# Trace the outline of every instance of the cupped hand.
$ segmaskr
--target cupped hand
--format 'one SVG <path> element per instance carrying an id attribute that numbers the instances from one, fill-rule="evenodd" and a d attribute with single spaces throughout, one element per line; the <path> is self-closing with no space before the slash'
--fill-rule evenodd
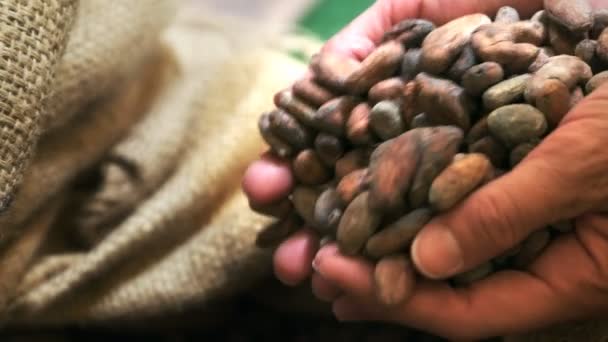
<path id="1" fill-rule="evenodd" d="M 608 155 L 604 148 L 608 142 L 608 86 L 597 90 L 569 113 L 554 132 L 511 172 L 479 189 L 454 210 L 431 221 L 421 232 L 412 246 L 412 258 L 417 269 L 431 280 L 417 284 L 413 296 L 403 305 L 390 309 L 380 306 L 374 298 L 372 284 L 372 265 L 362 259 L 342 256 L 334 245 L 328 245 L 319 250 L 319 238 L 309 229 L 304 228 L 278 247 L 273 257 L 276 276 L 287 284 L 295 285 L 311 277 L 313 290 L 321 300 L 333 301 L 335 315 L 342 320 L 379 320 L 396 322 L 451 338 L 474 339 L 520 332 L 574 319 L 581 319 L 608 310 L 608 217 L 601 214 L 608 211 Z M 404 18 L 426 18 L 438 24 L 468 13 L 482 12 L 492 15 L 499 7 L 507 5 L 517 8 L 522 15 L 529 15 L 542 8 L 542 1 L 421 1 L 395 1 L 377 2 L 325 45 L 323 49 L 339 53 L 361 60 L 373 50 L 385 31 Z M 500 272 L 467 288 L 452 289 L 441 280 L 475 267 L 516 245 L 537 229 L 565 219 L 575 219 L 575 232 L 559 238 L 526 270 Z M 244 178 L 243 187 L 253 207 L 276 202 L 287 196 L 293 185 L 288 163 L 267 155 L 250 166 Z"/>

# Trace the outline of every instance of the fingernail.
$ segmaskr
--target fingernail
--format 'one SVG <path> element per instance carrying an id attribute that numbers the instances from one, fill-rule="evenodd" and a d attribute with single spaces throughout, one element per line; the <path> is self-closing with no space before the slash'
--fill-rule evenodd
<path id="1" fill-rule="evenodd" d="M 330 244 L 321 248 L 317 253 L 313 259 L 312 263 L 312 267 L 314 271 L 322 275 L 323 275 L 321 271 L 320 272 L 320 267 L 323 257 L 331 254 L 335 254 L 337 251 L 337 247 L 335 247 L 335 245 Z"/>
<path id="2" fill-rule="evenodd" d="M 414 241 L 412 245 L 412 259 L 417 268 L 425 275 L 430 278 L 437 279 L 449 277 L 459 272 L 464 263 L 462 252 L 460 247 L 456 239 L 448 227 L 436 224 L 437 225 L 431 225 L 424 229 Z"/>

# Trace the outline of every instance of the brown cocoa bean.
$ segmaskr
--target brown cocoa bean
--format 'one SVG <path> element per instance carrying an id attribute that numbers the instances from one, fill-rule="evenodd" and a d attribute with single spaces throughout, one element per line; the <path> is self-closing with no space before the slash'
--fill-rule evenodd
<path id="1" fill-rule="evenodd" d="M 336 53 L 328 52 L 323 52 L 323 53 L 315 55 L 311 58 L 310 65 L 315 77 L 315 81 L 324 86 L 325 86 L 334 91 L 343 92 L 345 87 L 346 81 L 351 75 L 361 67 L 361 63 L 355 60 Z"/>
<path id="2" fill-rule="evenodd" d="M 359 169 L 365 168 L 368 166 L 372 152 L 372 150 L 368 148 L 358 148 L 348 152 L 341 158 L 336 162 L 335 170 L 336 178 L 340 179 L 352 172 Z"/>
<path id="3" fill-rule="evenodd" d="M 286 158 L 292 156 L 294 152 L 294 148 L 287 143 L 277 137 L 273 133 L 270 128 L 270 113 L 265 113 L 261 115 L 258 121 L 258 130 L 264 140 L 270 147 L 275 154 L 282 158 Z"/>
<path id="4" fill-rule="evenodd" d="M 502 23 L 507 24 L 514 23 L 520 21 L 520 16 L 518 12 L 515 8 L 508 6 L 504 6 L 500 8 L 499 9 L 495 17 L 494 22 Z"/>
<path id="5" fill-rule="evenodd" d="M 315 205 L 314 216 L 316 224 L 315 227 L 321 236 L 330 235 L 334 235 L 343 213 L 345 206 L 338 193 L 334 188 L 329 188 L 320 195 Z"/>
<path id="6" fill-rule="evenodd" d="M 509 155 L 507 149 L 498 141 L 494 138 L 490 136 L 486 136 L 476 142 L 470 146 L 469 151 L 471 153 L 477 153 L 484 154 L 491 162 L 494 167 L 499 168 L 506 166 L 507 161 Z"/>
<path id="7" fill-rule="evenodd" d="M 378 259 L 397 253 L 405 251 L 417 235 L 422 229 L 432 218 L 432 211 L 427 208 L 422 208 L 413 211 L 402 217 L 395 222 L 373 235 L 367 242 L 366 247 L 366 254 L 373 258 Z"/>
<path id="8" fill-rule="evenodd" d="M 433 182 L 429 192 L 429 203 L 434 210 L 441 212 L 451 209 L 478 187 L 493 169 L 489 160 L 485 155 L 476 153 L 470 153 L 458 160 L 454 160 L 449 166 L 445 168 Z"/>
<path id="9" fill-rule="evenodd" d="M 546 24 L 549 20 L 547 13 L 544 9 L 542 10 L 540 10 L 533 14 L 533 16 L 529 19 L 532 21 L 534 21 Z"/>
<path id="10" fill-rule="evenodd" d="M 558 55 L 550 58 L 547 64 L 546 64 L 536 72 L 528 82 L 524 94 L 525 98 L 528 103 L 535 103 L 535 100 L 542 89 L 546 80 L 551 79 L 555 79 L 561 81 L 569 90 L 578 85 L 583 85 L 591 79 L 593 75 L 591 67 L 577 57 L 566 55 Z"/>
<path id="11" fill-rule="evenodd" d="M 513 149 L 510 154 L 510 165 L 512 169 L 517 165 L 538 145 L 538 141 L 531 141 L 533 142 L 528 142 L 520 144 Z"/>
<path id="12" fill-rule="evenodd" d="M 370 194 L 366 191 L 358 195 L 346 208 L 339 223 L 337 231 L 337 241 L 340 252 L 345 255 L 355 255 L 359 253 L 365 245 L 367 241 L 377 230 L 381 222 L 381 215 L 377 212 L 371 209 L 369 203 Z"/>
<path id="13" fill-rule="evenodd" d="M 522 244 L 522 247 L 520 251 L 513 259 L 513 265 L 518 268 L 524 268 L 534 261 L 537 257 L 541 255 L 547 245 L 549 244 L 551 236 L 549 231 L 545 229 L 532 233 Z"/>
<path id="14" fill-rule="evenodd" d="M 345 86 L 349 93 L 355 95 L 362 95 L 367 93 L 373 85 L 381 81 L 394 75 L 401 64 L 403 56 L 405 52 L 403 45 L 395 41 L 389 41 L 384 43 L 370 53 L 362 62 L 360 68 L 354 71 L 346 80 Z"/>
<path id="15" fill-rule="evenodd" d="M 484 93 L 482 98 L 485 110 L 494 110 L 500 107 L 514 103 L 522 100 L 528 82 L 533 75 L 528 74 L 522 74 L 501 82 L 491 87 Z"/>
<path id="16" fill-rule="evenodd" d="M 342 202 L 347 204 L 351 202 L 357 196 L 367 188 L 368 169 L 364 168 L 352 172 L 343 177 L 337 186 L 337 190 L 336 190 L 339 195 Z"/>
<path id="17" fill-rule="evenodd" d="M 556 55 L 555 51 L 552 48 L 548 47 L 541 47 L 538 55 L 536 59 L 529 68 L 528 71 L 530 73 L 534 73 L 544 66 L 549 60 L 551 56 L 552 57 Z"/>
<path id="18" fill-rule="evenodd" d="M 400 100 L 403 96 L 403 92 L 405 84 L 403 80 L 399 77 L 393 77 L 380 82 L 375 85 L 370 89 L 368 98 L 371 102 L 375 104 L 382 101 L 387 100 Z"/>
<path id="19" fill-rule="evenodd" d="M 305 103 L 295 96 L 291 90 L 284 90 L 277 93 L 274 97 L 274 103 L 278 108 L 283 110 L 290 114 L 303 124 L 307 126 L 313 126 L 314 123 L 315 109 Z"/>
<path id="20" fill-rule="evenodd" d="M 304 149 L 308 147 L 312 144 L 312 135 L 308 128 L 299 123 L 296 119 L 283 110 L 275 110 L 270 113 L 269 119 L 270 127 L 274 135 L 286 142 L 291 146 L 298 150 Z"/>
<path id="21" fill-rule="evenodd" d="M 597 41 L 588 39 L 580 41 L 577 45 L 575 49 L 575 55 L 586 63 L 590 65 L 595 64 L 596 59 Z"/>
<path id="22" fill-rule="evenodd" d="M 344 155 L 345 148 L 343 142 L 338 138 L 332 135 L 325 133 L 321 132 L 316 136 L 314 144 L 317 154 L 323 163 L 327 166 L 333 168 L 338 160 Z"/>
<path id="23" fill-rule="evenodd" d="M 597 43 L 598 41 L 598 44 L 596 52 L 598 57 L 602 62 L 607 63 L 608 63 L 608 28 L 606 28 L 598 38 Z"/>
<path id="24" fill-rule="evenodd" d="M 357 101 L 354 97 L 348 96 L 341 96 L 326 103 L 319 108 L 314 115 L 314 121 L 313 126 L 321 131 L 329 133 L 336 136 L 343 136 L 345 130 L 346 122 L 351 111 L 357 105 Z"/>
<path id="25" fill-rule="evenodd" d="M 407 48 L 415 47 L 420 45 L 429 33 L 435 29 L 435 25 L 430 21 L 422 19 L 406 19 L 393 26 L 390 30 L 384 33 L 382 40 L 382 42 L 386 42 L 390 40 L 396 40 Z"/>
<path id="26" fill-rule="evenodd" d="M 571 109 L 578 105 L 585 97 L 585 95 L 582 87 L 578 86 L 572 92 L 570 98 L 570 109 Z"/>
<path id="27" fill-rule="evenodd" d="M 460 274 L 453 277 L 452 282 L 457 286 L 466 286 L 483 279 L 490 275 L 494 271 L 494 267 L 491 262 L 487 262 L 469 271 Z"/>
<path id="28" fill-rule="evenodd" d="M 411 130 L 399 136 L 380 145 L 373 153 L 370 160 L 369 172 L 370 186 L 369 195 L 371 208 L 377 210 L 389 211 L 402 205 L 405 196 L 408 192 L 418 167 L 421 153 L 419 140 L 420 134 L 420 130 Z"/>
<path id="29" fill-rule="evenodd" d="M 421 70 L 431 74 L 438 75 L 442 73 L 448 69 L 460 54 L 471 38 L 471 35 L 482 25 L 491 23 L 491 19 L 487 16 L 483 14 L 471 14 L 453 20 L 437 28 L 427 35 L 422 44 Z"/>
<path id="30" fill-rule="evenodd" d="M 293 210 L 293 206 L 291 202 L 287 199 L 283 199 L 275 203 L 261 205 L 251 201 L 249 203 L 250 208 L 254 211 L 260 214 L 277 218 L 282 218 L 286 216 L 290 212 Z"/>
<path id="31" fill-rule="evenodd" d="M 419 140 L 421 155 L 419 165 L 414 178 L 408 195 L 410 207 L 419 208 L 427 205 L 429 189 L 433 181 L 451 162 L 458 151 L 464 139 L 464 132 L 459 128 L 451 126 L 440 126 L 438 127 L 423 128 L 418 129 L 420 137 Z"/>
<path id="32" fill-rule="evenodd" d="M 284 219 L 280 220 L 269 225 L 257 234 L 255 244 L 258 248 L 266 249 L 275 247 L 286 239 L 300 227 L 301 222 L 296 215 L 289 215 Z"/>
<path id="33" fill-rule="evenodd" d="M 415 275 L 412 263 L 406 255 L 395 255 L 384 258 L 377 263 L 374 270 L 374 291 L 380 304 L 389 307 L 393 307 L 403 303 L 410 298 L 413 293 L 415 284 Z"/>
<path id="34" fill-rule="evenodd" d="M 464 73 L 476 64 L 477 60 L 474 52 L 470 44 L 467 44 L 462 51 L 460 55 L 453 64 L 447 72 L 447 76 L 452 80 L 456 82 L 460 82 Z"/>
<path id="35" fill-rule="evenodd" d="M 292 163 L 293 172 L 296 179 L 303 184 L 308 185 L 320 185 L 330 180 L 331 176 L 331 172 L 327 169 L 315 151 L 311 149 L 307 149 L 300 152 L 296 157 Z"/>
<path id="36" fill-rule="evenodd" d="M 543 113 L 531 105 L 523 104 L 514 104 L 501 107 L 492 112 L 488 117 L 488 126 L 492 135 L 508 147 L 511 148 L 521 144 L 543 136 L 546 132 L 548 128 L 547 121 Z"/>
<path id="37" fill-rule="evenodd" d="M 404 90 L 404 94 L 402 103 L 401 107 L 403 120 L 406 126 L 411 126 L 414 117 L 419 114 L 417 106 L 418 91 L 419 91 L 418 83 L 415 81 L 411 81 L 406 83 Z"/>
<path id="38" fill-rule="evenodd" d="M 335 94 L 320 85 L 311 78 L 303 78 L 294 82 L 292 89 L 294 95 L 315 108 L 318 108 L 335 97 Z"/>
<path id="39" fill-rule="evenodd" d="M 462 77 L 462 84 L 468 94 L 475 96 L 479 96 L 489 88 L 504 80 L 504 70 L 500 64 L 493 62 L 485 62 L 472 67 L 466 71 Z"/>
<path id="40" fill-rule="evenodd" d="M 604 30 L 608 25 L 608 9 L 595 9 L 594 14 L 593 27 L 590 33 L 590 39 L 597 39 Z"/>
<path id="41" fill-rule="evenodd" d="M 552 22 L 548 24 L 548 30 L 549 42 L 552 47 L 558 55 L 566 54 L 567 55 L 574 55 L 576 47 L 578 43 L 583 37 L 579 35 L 576 35 L 555 23 Z"/>
<path id="42" fill-rule="evenodd" d="M 544 113 L 547 121 L 548 127 L 551 131 L 557 126 L 570 109 L 571 97 L 569 89 L 559 80 L 549 79 L 544 84 L 537 96 L 536 101 L 536 106 L 540 111 Z"/>
<path id="43" fill-rule="evenodd" d="M 588 0 L 544 0 L 544 8 L 549 18 L 562 26 L 572 32 L 583 32 L 588 31 L 592 28 L 593 22 L 593 10 Z"/>
<path id="44" fill-rule="evenodd" d="M 511 31 L 513 36 L 516 43 L 526 43 L 534 45 L 540 47 L 544 45 L 547 40 L 548 36 L 548 31 L 545 24 L 537 21 L 528 20 L 524 20 L 509 25 Z"/>
<path id="45" fill-rule="evenodd" d="M 487 116 L 483 116 L 482 118 L 478 120 L 468 133 L 466 139 L 466 144 L 471 145 L 483 138 L 491 134 L 490 133 L 487 123 Z"/>
<path id="46" fill-rule="evenodd" d="M 422 50 L 418 48 L 414 48 L 416 49 L 411 49 L 407 51 L 404 55 L 401 67 L 401 78 L 406 82 L 413 80 L 417 74 L 421 71 L 420 63 L 422 54 Z"/>
<path id="47" fill-rule="evenodd" d="M 473 103 L 462 87 L 451 81 L 434 77 L 426 73 L 419 73 L 416 78 L 418 91 L 416 101 L 417 107 L 420 111 L 425 113 L 428 119 L 435 125 L 454 125 L 460 127 L 463 131 L 467 131 L 470 127 L 470 114 L 473 110 Z"/>
<path id="48" fill-rule="evenodd" d="M 371 131 L 370 122 L 371 106 L 366 102 L 362 102 L 353 109 L 347 122 L 346 135 L 350 142 L 356 145 L 369 145 L 375 140 Z"/>
<path id="49" fill-rule="evenodd" d="M 316 188 L 299 185 L 294 188 L 292 192 L 291 197 L 292 202 L 297 213 L 305 222 L 307 224 L 311 226 L 315 226 L 315 217 L 314 215 L 316 202 L 322 192 L 321 190 Z"/>
<path id="50" fill-rule="evenodd" d="M 405 128 L 401 115 L 400 103 L 395 101 L 380 101 L 372 109 L 370 115 L 370 126 L 373 132 L 383 141 L 385 141 L 396 137 L 404 132 Z"/>
<path id="51" fill-rule="evenodd" d="M 429 127 L 433 125 L 427 117 L 425 113 L 421 113 L 414 117 L 414 118 L 411 123 L 411 129 Z"/>
<path id="52" fill-rule="evenodd" d="M 608 71 L 604 71 L 604 72 L 599 73 L 594 76 L 589 80 L 585 86 L 585 90 L 587 94 L 590 94 L 605 83 L 608 82 Z"/>

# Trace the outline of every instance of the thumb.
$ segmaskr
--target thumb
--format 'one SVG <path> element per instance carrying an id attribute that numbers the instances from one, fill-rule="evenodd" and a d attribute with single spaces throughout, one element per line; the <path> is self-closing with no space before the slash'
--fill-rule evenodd
<path id="1" fill-rule="evenodd" d="M 517 166 L 510 172 L 478 189 L 455 208 L 431 220 L 418 235 L 412 245 L 412 260 L 420 272 L 433 279 L 446 278 L 469 270 L 503 253 L 521 242 L 533 232 L 559 221 L 572 218 L 595 208 L 596 204 L 608 199 L 608 178 L 606 171 L 608 155 L 596 151 L 607 142 L 601 138 L 608 127 L 608 120 L 602 114 L 608 103 L 608 86 L 585 99 L 569 113 L 559 128 L 548 136 Z"/>

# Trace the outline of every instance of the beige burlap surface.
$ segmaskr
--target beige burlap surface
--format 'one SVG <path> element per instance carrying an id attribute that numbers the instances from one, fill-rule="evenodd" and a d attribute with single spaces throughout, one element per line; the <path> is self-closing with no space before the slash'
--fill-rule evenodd
<path id="1" fill-rule="evenodd" d="M 61 326 L 79 324 L 106 326 L 114 322 L 141 321 L 203 309 L 210 313 L 222 311 L 212 305 L 253 290 L 258 300 L 286 312 L 326 316 L 326 308 L 320 308 L 301 292 L 307 289 L 266 288 L 258 282 L 271 276 L 270 252 L 254 248 L 255 234 L 273 220 L 252 212 L 240 187 L 243 171 L 265 148 L 257 129 L 258 115 L 272 107 L 273 94 L 300 76 L 306 64 L 289 58 L 269 30 L 258 31 L 235 20 L 199 16 L 170 0 L 0 0 L 0 118 L 2 133 L 0 152 L 0 321 L 6 328 Z M 547 341 L 559 334 L 568 337 L 562 341 L 600 341 L 608 331 L 603 324 L 592 323 L 542 334 L 507 339 L 511 341 Z M 313 42 L 313 51 L 321 42 Z"/>

